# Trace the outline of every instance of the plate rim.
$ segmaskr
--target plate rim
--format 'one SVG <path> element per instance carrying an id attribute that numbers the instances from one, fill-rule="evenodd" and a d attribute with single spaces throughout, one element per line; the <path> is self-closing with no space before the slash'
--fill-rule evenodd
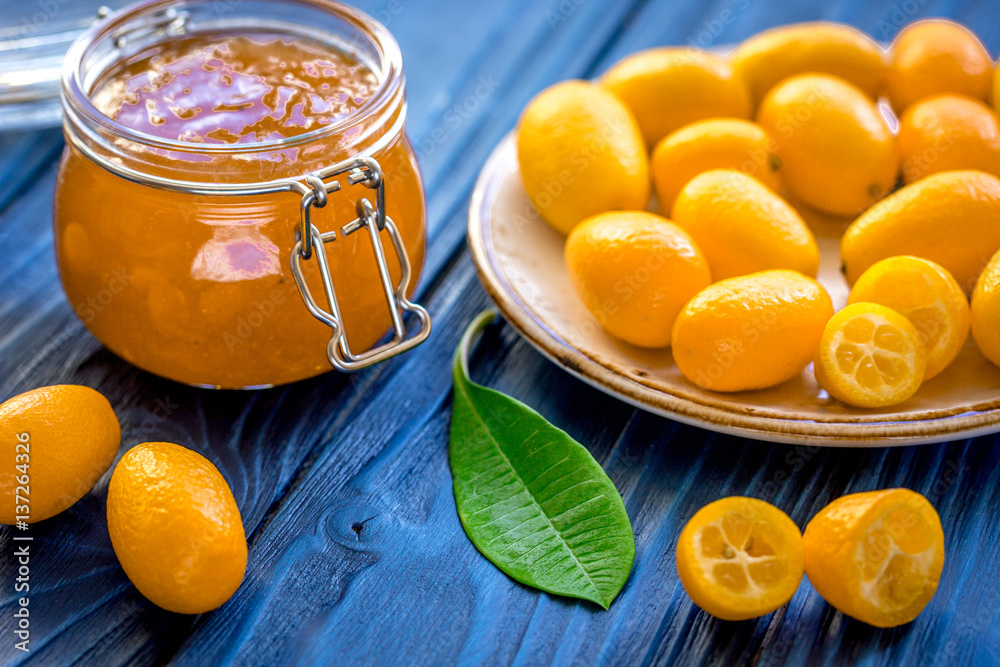
<path id="1" fill-rule="evenodd" d="M 561 368 L 591 386 L 634 407 L 683 423 L 722 433 L 771 442 L 825 446 L 874 447 L 937 443 L 986 435 L 1000 431 L 1000 397 L 970 414 L 965 413 L 928 419 L 888 420 L 876 422 L 825 422 L 747 414 L 717 406 L 702 404 L 638 382 L 605 366 L 582 351 L 557 339 L 535 321 L 542 319 L 520 300 L 502 275 L 496 274 L 489 256 L 493 245 L 483 235 L 492 220 L 490 208 L 496 196 L 505 151 L 515 150 L 514 141 L 515 130 L 511 130 L 494 147 L 476 179 L 469 206 L 467 243 L 478 275 L 487 292 L 511 326 L 539 352 Z"/>

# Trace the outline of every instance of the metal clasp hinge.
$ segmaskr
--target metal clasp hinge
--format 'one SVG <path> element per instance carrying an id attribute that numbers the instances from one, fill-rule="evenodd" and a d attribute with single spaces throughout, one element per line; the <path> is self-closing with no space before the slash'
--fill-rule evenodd
<path id="1" fill-rule="evenodd" d="M 307 176 L 302 187 L 296 190 L 302 195 L 300 224 L 295 233 L 296 242 L 291 251 L 291 270 L 306 307 L 313 316 L 331 328 L 332 334 L 327 347 L 327 358 L 336 369 L 347 372 L 356 371 L 402 353 L 422 343 L 430 335 L 431 323 L 429 315 L 423 307 L 410 301 L 406 295 L 411 277 L 411 264 L 395 223 L 386 215 L 383 173 L 376 159 L 359 156 Z M 363 196 L 356 201 L 357 218 L 341 227 L 340 234 L 346 236 L 367 228 L 373 248 L 381 285 L 388 305 L 393 329 L 393 338 L 387 342 L 357 355 L 351 350 L 344 327 L 339 305 L 324 246 L 336 240 L 336 231 L 321 233 L 311 222 L 311 209 L 325 207 L 329 195 L 341 189 L 339 181 L 325 181 L 346 173 L 349 185 L 361 184 L 375 191 L 376 205 Z M 301 262 L 314 256 L 319 269 L 328 309 L 321 308 L 305 281 Z M 387 231 L 400 264 L 401 274 L 399 282 L 393 285 L 380 235 L 383 230 Z M 419 328 L 413 335 L 408 335 L 403 319 L 404 313 L 411 313 L 418 318 Z"/>

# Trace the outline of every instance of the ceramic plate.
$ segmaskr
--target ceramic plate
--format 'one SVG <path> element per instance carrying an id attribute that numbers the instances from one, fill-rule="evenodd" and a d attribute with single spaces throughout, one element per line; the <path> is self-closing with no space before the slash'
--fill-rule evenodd
<path id="1" fill-rule="evenodd" d="M 482 170 L 472 197 L 469 219 L 469 245 L 482 282 L 506 318 L 534 347 L 569 372 L 610 395 L 651 412 L 708 429 L 768 441 L 840 446 L 882 446 L 946 441 L 1000 431 L 1000 371 L 980 354 L 971 338 L 957 360 L 941 374 L 924 384 L 915 396 L 901 405 L 881 410 L 853 409 L 830 398 L 814 381 L 811 366 L 794 379 L 771 389 L 727 394 L 704 391 L 681 376 L 668 349 L 651 351 L 635 347 L 606 335 L 573 292 L 563 260 L 563 238 L 542 221 L 524 191 L 518 171 L 515 143 L 510 135 L 499 144 Z M 821 252 L 820 282 L 827 288 L 837 309 L 843 306 L 849 290 L 839 270 L 839 238 L 846 222 L 810 216 L 807 220 L 815 233 Z"/>

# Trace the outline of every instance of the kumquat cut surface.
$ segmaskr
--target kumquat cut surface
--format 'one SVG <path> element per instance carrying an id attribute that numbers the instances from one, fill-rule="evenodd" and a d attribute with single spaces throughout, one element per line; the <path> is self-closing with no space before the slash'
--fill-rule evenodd
<path id="1" fill-rule="evenodd" d="M 859 302 L 872 302 L 888 307 L 905 316 L 914 326 L 927 354 L 925 380 L 932 378 L 948 367 L 958 355 L 968 338 L 970 326 L 970 313 L 969 302 L 959 285 L 948 271 L 933 261 L 911 256 L 898 256 L 882 260 L 873 265 L 861 275 L 850 292 L 848 304 Z"/>
<path id="2" fill-rule="evenodd" d="M 768 614 L 788 602 L 798 587 L 804 570 L 804 560 L 799 529 L 787 515 L 776 507 L 758 499 L 734 496 L 721 499 L 706 505 L 693 516 L 681 532 L 676 551 L 678 574 L 687 593 L 698 606 L 710 614 L 724 620 L 744 620 Z"/>
<path id="3" fill-rule="evenodd" d="M 867 302 L 860 302 L 848 306 L 839 312 L 828 322 L 821 338 L 819 351 L 814 367 L 817 382 L 835 398 L 850 405 L 865 408 L 887 407 L 901 403 L 916 393 L 925 375 L 926 365 L 926 354 L 916 329 L 906 317 L 887 307 Z"/>
<path id="4" fill-rule="evenodd" d="M 837 609 L 851 617 L 877 627 L 892 627 L 912 621 L 930 601 L 936 591 L 944 563 L 944 538 L 940 519 L 935 509 L 925 497 L 911 490 L 898 488 L 845 495 L 827 505 L 807 525 L 803 539 L 806 574 L 818 593 Z"/>

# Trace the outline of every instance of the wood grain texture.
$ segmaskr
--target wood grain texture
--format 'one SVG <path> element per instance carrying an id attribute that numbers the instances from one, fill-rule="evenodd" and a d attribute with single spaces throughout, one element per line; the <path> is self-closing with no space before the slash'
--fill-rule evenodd
<path id="1" fill-rule="evenodd" d="M 463 327 L 488 303 L 464 248 L 465 210 L 473 181 L 486 156 L 534 93 L 560 79 L 595 76 L 624 54 L 656 44 L 730 44 L 771 25 L 818 18 L 847 21 L 882 39 L 892 38 L 905 8 L 918 7 L 914 16 L 948 15 L 972 25 L 995 55 L 1000 29 L 989 6 L 948 0 L 919 2 L 724 0 L 712 2 L 560 0 L 477 3 L 459 0 L 367 0 L 356 4 L 385 21 L 404 49 L 410 102 L 409 134 L 419 153 L 428 193 L 430 247 L 419 294 L 435 319 L 435 333 L 418 351 L 355 376 L 329 375 L 287 387 L 249 393 L 193 390 L 136 370 L 101 347 L 77 321 L 59 286 L 51 245 L 51 199 L 61 141 L 57 131 L 0 137 L 0 400 L 45 383 L 78 382 L 107 394 L 122 421 L 124 449 L 146 440 L 168 440 L 197 449 L 216 464 L 232 486 L 251 542 L 248 575 L 237 595 L 218 611 L 195 618 L 169 614 L 144 601 L 124 576 L 112 552 L 104 519 L 107 476 L 69 512 L 32 527 L 32 653 L 13 651 L 11 614 L 15 604 L 11 532 L 0 528 L 0 659 L 6 664 L 264 664 L 819 664 L 995 664 L 1000 662 L 1000 547 L 994 537 L 1000 527 L 1000 437 L 890 450 L 822 450 L 747 441 L 699 430 L 639 412 L 588 387 L 554 367 L 504 325 L 487 331 L 472 360 L 472 378 L 528 403 L 591 450 L 622 494 L 634 527 L 637 552 L 633 574 L 607 613 L 592 604 L 548 596 L 516 584 L 487 562 L 466 539 L 456 514 L 447 462 L 451 354 Z M 683 523 L 701 506 L 723 495 L 748 494 L 776 503 L 801 526 L 826 502 L 842 493 L 902 485 L 925 493 L 943 517 L 948 555 L 938 594 L 916 622 L 895 630 L 876 630 L 837 614 L 805 582 L 788 606 L 762 619 L 738 623 L 717 622 L 694 607 L 678 584 L 672 547 Z M 359 535 L 350 525 L 371 518 Z"/>

